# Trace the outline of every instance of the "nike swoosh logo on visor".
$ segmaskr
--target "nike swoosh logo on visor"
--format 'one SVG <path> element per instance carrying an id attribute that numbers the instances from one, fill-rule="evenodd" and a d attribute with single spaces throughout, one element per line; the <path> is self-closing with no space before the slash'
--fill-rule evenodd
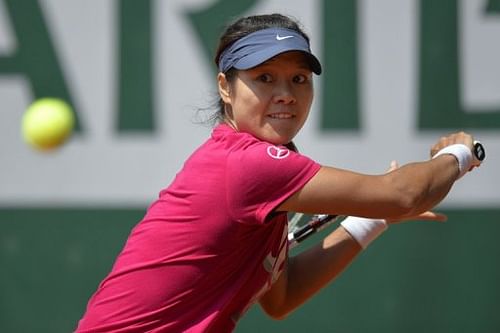
<path id="1" fill-rule="evenodd" d="M 294 37 L 293 35 L 284 36 L 280 36 L 278 33 L 276 36 L 276 40 L 280 40 L 278 41 Z"/>

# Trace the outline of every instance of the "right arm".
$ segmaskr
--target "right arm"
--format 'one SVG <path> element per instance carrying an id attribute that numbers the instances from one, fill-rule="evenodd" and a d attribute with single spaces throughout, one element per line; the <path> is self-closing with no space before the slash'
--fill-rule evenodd
<path id="1" fill-rule="evenodd" d="M 430 209 L 440 202 L 448 193 L 459 174 L 457 159 L 452 155 L 446 154 L 425 162 L 411 163 L 383 175 L 366 175 L 330 167 L 322 167 L 316 175 L 300 190 L 285 201 L 277 210 L 292 211 L 308 213 L 319 213 L 393 219 L 417 215 Z M 472 151 L 473 140 L 470 135 L 463 133 L 457 133 L 441 139 L 432 149 L 433 153 L 449 145 L 456 143 L 466 144 Z"/>

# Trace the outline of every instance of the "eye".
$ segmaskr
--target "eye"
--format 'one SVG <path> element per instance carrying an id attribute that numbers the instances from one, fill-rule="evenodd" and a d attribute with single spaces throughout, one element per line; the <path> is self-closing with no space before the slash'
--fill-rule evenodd
<path id="1" fill-rule="evenodd" d="M 293 77 L 293 82 L 296 83 L 303 83 L 307 82 L 307 76 L 303 75 L 297 75 Z"/>
<path id="2" fill-rule="evenodd" d="M 261 74 L 260 76 L 259 74 L 258 80 L 265 83 L 269 83 L 272 82 L 272 76 L 269 74 Z"/>

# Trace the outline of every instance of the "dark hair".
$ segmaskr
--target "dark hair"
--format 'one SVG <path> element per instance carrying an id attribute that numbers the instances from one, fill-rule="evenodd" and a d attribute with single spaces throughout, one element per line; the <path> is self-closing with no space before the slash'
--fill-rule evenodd
<path id="1" fill-rule="evenodd" d="M 275 13 L 275 14 L 258 15 L 245 17 L 239 19 L 227 26 L 219 39 L 219 44 L 216 50 L 214 61 L 216 66 L 218 67 L 219 59 L 223 51 L 232 44 L 241 38 L 253 32 L 264 29 L 271 28 L 284 28 L 293 30 L 302 35 L 309 44 L 309 38 L 306 33 L 302 30 L 301 25 L 298 21 L 290 17 Z M 213 122 L 221 122 L 224 118 L 224 102 L 219 97 L 217 104 L 217 113 L 211 117 Z M 225 73 L 226 77 L 229 82 L 234 79 L 236 70 L 231 69 Z"/>

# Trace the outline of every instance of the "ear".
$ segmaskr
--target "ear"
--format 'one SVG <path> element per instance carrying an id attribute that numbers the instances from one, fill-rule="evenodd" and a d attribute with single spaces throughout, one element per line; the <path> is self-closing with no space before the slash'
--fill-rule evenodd
<path id="1" fill-rule="evenodd" d="M 227 79 L 225 74 L 220 72 L 217 77 L 219 94 L 221 98 L 225 104 L 229 104 L 231 103 L 230 92 L 230 85 Z"/>

